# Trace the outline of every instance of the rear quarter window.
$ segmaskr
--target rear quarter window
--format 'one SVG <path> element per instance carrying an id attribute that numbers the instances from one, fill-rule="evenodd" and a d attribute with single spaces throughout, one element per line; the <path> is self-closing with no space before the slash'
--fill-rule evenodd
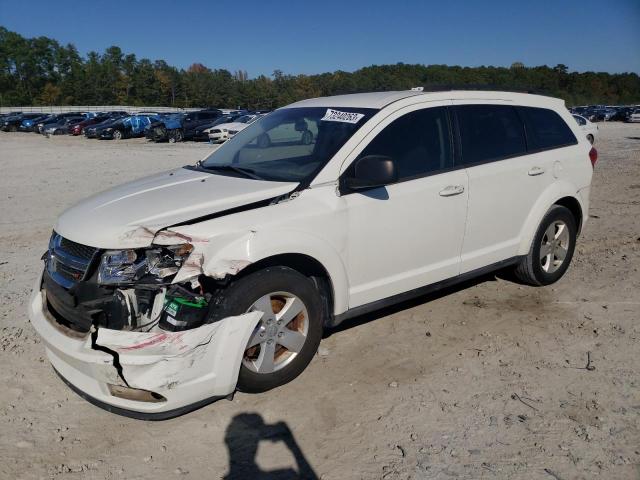
<path id="1" fill-rule="evenodd" d="M 577 140 L 571 129 L 557 112 L 549 109 L 532 107 L 518 107 L 520 113 L 525 123 L 528 147 L 530 151 L 536 151 L 552 149 L 577 144 Z"/>

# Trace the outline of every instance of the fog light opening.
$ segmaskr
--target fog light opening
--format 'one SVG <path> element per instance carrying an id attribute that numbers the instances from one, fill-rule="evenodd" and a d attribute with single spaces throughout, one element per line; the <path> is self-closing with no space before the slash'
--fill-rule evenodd
<path id="1" fill-rule="evenodd" d="M 152 403 L 157 403 L 166 402 L 166 398 L 163 396 L 155 392 L 141 389 L 137 389 L 118 385 L 108 384 L 109 391 L 112 396 L 128 400 Z"/>

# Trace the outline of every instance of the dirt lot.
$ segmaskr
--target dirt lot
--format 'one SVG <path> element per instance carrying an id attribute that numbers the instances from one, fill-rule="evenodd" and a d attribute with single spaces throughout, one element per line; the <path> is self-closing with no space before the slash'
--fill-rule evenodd
<path id="1" fill-rule="evenodd" d="M 329 334 L 308 370 L 293 383 L 262 395 L 237 394 L 232 402 L 224 400 L 177 419 L 157 423 L 132 420 L 107 413 L 79 398 L 56 377 L 26 316 L 27 300 L 55 219 L 63 209 L 94 192 L 134 178 L 199 160 L 210 148 L 202 144 L 151 145 L 142 140 L 114 142 L 0 133 L 1 189 L 0 275 L 2 312 L 0 318 L 0 468 L 1 478 L 182 478 L 187 479 L 260 478 L 259 471 L 273 473 L 265 478 L 295 478 L 298 470 L 326 479 L 364 478 L 639 479 L 640 470 L 640 125 L 600 124 L 599 159 L 593 184 L 591 217 L 579 242 L 572 268 L 558 284 L 545 288 L 522 287 L 504 278 L 491 277 L 352 322 Z"/>

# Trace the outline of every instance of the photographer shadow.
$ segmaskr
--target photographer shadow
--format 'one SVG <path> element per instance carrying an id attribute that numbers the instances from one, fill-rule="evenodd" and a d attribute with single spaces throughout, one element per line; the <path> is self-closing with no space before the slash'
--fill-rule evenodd
<path id="1" fill-rule="evenodd" d="M 250 413 L 244 413 L 235 416 L 227 428 L 225 435 L 225 441 L 229 454 L 229 470 L 224 480 L 255 479 L 279 480 L 308 479 L 318 480 L 318 477 L 306 459 L 287 424 L 283 422 L 278 422 L 274 424 L 266 424 L 260 414 Z M 262 470 L 256 463 L 256 457 L 259 443 L 263 440 L 273 442 L 283 442 L 294 456 L 298 469 L 288 468 L 269 471 Z"/>

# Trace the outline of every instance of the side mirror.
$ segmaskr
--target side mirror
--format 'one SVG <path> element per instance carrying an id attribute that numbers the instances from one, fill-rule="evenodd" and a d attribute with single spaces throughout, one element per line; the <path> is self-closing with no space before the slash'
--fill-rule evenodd
<path id="1" fill-rule="evenodd" d="M 369 155 L 360 158 L 355 161 L 353 170 L 350 176 L 344 177 L 344 185 L 347 189 L 354 190 L 359 190 L 380 187 L 397 182 L 398 176 L 394 161 L 391 157 L 380 155 Z"/>

